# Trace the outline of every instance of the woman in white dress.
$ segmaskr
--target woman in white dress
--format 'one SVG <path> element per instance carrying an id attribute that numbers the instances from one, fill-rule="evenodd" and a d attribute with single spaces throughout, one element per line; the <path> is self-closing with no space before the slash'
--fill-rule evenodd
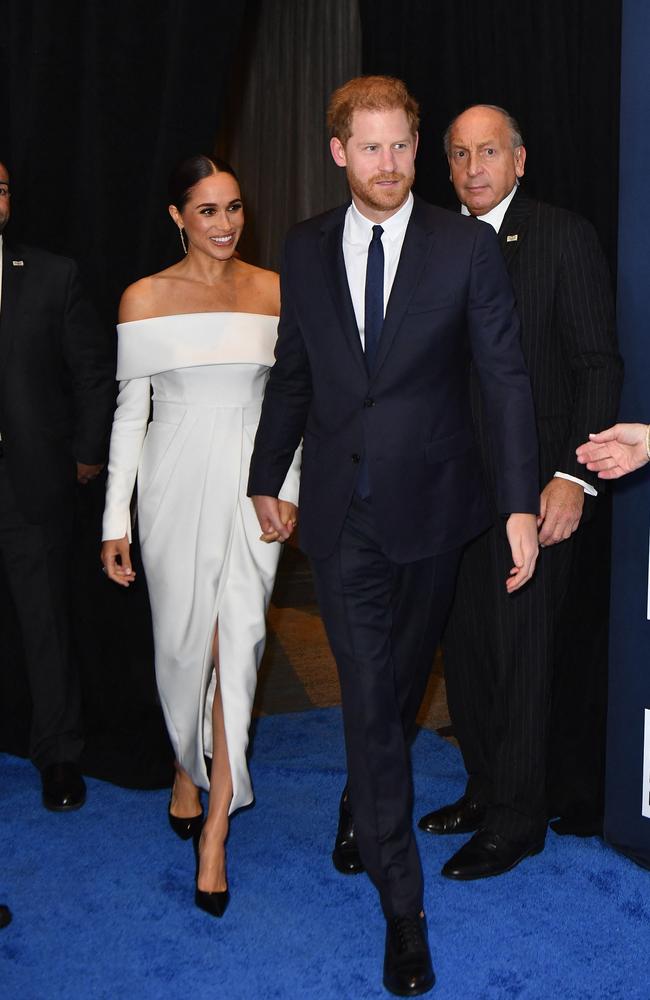
<path id="1" fill-rule="evenodd" d="M 181 162 L 170 178 L 170 214 L 179 229 L 186 255 L 178 264 L 127 287 L 120 303 L 118 333 L 118 401 L 112 430 L 101 561 L 109 578 L 127 588 L 135 577 L 130 558 L 130 502 L 137 476 L 140 544 L 152 611 L 157 685 L 177 764 L 168 813 L 171 826 L 184 840 L 194 837 L 197 848 L 196 905 L 220 917 L 228 901 L 225 848 L 231 813 L 254 799 L 245 758 L 258 666 L 265 644 L 265 615 L 281 550 L 275 534 L 262 535 L 246 487 L 249 463 L 269 367 L 273 364 L 279 306 L 278 275 L 240 261 L 234 253 L 245 222 L 239 186 L 231 167 L 221 161 L 200 155 Z M 295 460 L 281 494 L 283 522 L 292 530 L 297 520 L 298 473 Z M 200 790 L 210 790 L 207 817 L 204 823 Z M 209 779 L 204 758 L 213 758 Z M 154 417 L 149 424 L 152 391 Z"/>

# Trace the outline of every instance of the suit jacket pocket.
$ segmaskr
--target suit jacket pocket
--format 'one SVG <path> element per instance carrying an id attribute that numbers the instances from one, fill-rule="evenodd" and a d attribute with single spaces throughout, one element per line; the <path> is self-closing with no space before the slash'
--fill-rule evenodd
<path id="1" fill-rule="evenodd" d="M 459 457 L 475 447 L 475 441 L 472 432 L 466 428 L 451 435 L 432 441 L 425 445 L 425 455 L 428 463 L 436 463 Z"/>

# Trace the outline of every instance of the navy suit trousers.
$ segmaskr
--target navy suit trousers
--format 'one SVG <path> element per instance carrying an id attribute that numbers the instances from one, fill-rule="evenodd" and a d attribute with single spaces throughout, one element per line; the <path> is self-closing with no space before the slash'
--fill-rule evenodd
<path id="1" fill-rule="evenodd" d="M 380 549 L 371 500 L 353 497 L 336 549 L 328 558 L 312 560 L 316 590 L 325 626 L 337 664 L 341 688 L 351 807 L 361 856 L 369 875 L 379 892 L 385 917 L 419 914 L 423 907 L 423 885 L 421 865 L 412 825 L 413 802 L 409 744 L 439 639 L 451 603 L 460 553 L 459 549 L 404 565 L 391 562 Z"/>

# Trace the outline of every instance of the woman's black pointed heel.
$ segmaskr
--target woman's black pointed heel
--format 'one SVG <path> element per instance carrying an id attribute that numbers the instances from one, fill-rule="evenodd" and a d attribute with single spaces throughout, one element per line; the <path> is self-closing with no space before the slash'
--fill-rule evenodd
<path id="1" fill-rule="evenodd" d="M 181 839 L 186 841 L 196 836 L 200 835 L 203 823 L 203 810 L 196 816 L 187 818 L 174 816 L 171 811 L 171 796 L 168 808 L 168 816 L 169 824 L 174 833 Z"/>
<path id="2" fill-rule="evenodd" d="M 195 892 L 195 905 L 205 912 L 214 917 L 222 917 L 226 909 L 230 899 L 230 894 L 228 889 L 221 891 L 211 892 L 198 889 L 199 863 L 200 863 L 199 844 L 200 836 L 202 824 L 197 833 L 193 838 L 193 843 L 196 861 Z"/>

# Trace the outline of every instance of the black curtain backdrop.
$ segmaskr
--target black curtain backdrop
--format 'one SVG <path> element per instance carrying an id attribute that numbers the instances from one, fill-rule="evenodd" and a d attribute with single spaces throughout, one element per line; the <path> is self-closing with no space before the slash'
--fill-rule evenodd
<path id="1" fill-rule="evenodd" d="M 245 0 L 136 0 L 66 0 L 2 0 L 0 7 L 0 157 L 12 171 L 12 208 L 11 237 L 77 258 L 98 304 L 109 321 L 114 322 L 117 299 L 127 284 L 176 260 L 180 249 L 177 231 L 167 215 L 167 178 L 171 165 L 183 155 L 212 149 L 246 6 Z"/>
<path id="2" fill-rule="evenodd" d="M 506 107 L 520 122 L 528 154 L 524 184 L 531 195 L 579 212 L 594 223 L 614 269 L 616 251 L 621 0 L 596 3 L 591 0 L 497 0 L 402 0 L 397 18 L 392 0 L 360 0 L 363 41 L 363 72 L 386 73 L 402 77 L 421 104 L 422 122 L 415 189 L 426 199 L 440 205 L 455 203 L 441 137 L 451 118 L 472 103 L 491 103 Z"/>
<path id="3" fill-rule="evenodd" d="M 235 0 L 166 0 L 54 2 L 50 0 L 0 0 L 0 159 L 11 169 L 12 218 L 5 236 L 75 257 L 107 325 L 115 324 L 118 297 L 127 284 L 176 260 L 180 254 L 177 230 L 167 215 L 166 179 L 172 164 L 183 155 L 212 150 L 240 36 L 246 4 Z M 75 648 L 83 685 L 87 742 L 84 771 L 129 785 L 153 786 L 169 782 L 171 758 L 155 690 L 147 592 L 135 545 L 134 562 L 140 569 L 136 583 L 128 592 L 112 586 L 101 575 L 99 561 L 104 482 L 79 489 L 75 544 L 70 556 L 74 569 L 73 618 Z M 23 670 L 20 638 L 5 578 L 0 575 L 0 750 L 25 753 L 31 705 Z"/>

